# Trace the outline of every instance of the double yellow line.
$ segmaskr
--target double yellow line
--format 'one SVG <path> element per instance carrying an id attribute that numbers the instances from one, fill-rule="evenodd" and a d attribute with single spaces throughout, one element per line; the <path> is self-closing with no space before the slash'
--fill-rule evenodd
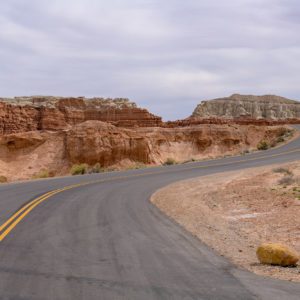
<path id="1" fill-rule="evenodd" d="M 175 171 L 167 168 L 165 170 L 143 173 L 145 174 L 136 174 L 121 176 L 110 178 L 98 180 L 91 181 L 72 185 L 59 189 L 48 192 L 31 201 L 22 207 L 17 211 L 4 223 L 0 227 L 0 242 L 3 241 L 6 236 L 37 206 L 51 197 L 64 191 L 79 187 L 96 183 L 106 182 L 123 179 L 145 176 L 167 173 L 171 173 Z M 293 153 L 300 152 L 300 149 L 296 149 L 277 154 L 261 156 L 260 157 L 238 160 L 234 162 L 222 163 L 218 163 L 200 166 L 193 166 L 182 168 L 178 171 L 184 171 L 196 169 L 202 169 L 206 168 L 220 166 L 218 167 L 237 164 L 242 162 L 246 162 L 264 159 L 267 158 L 276 157 L 284 155 Z"/>
<path id="2" fill-rule="evenodd" d="M 16 212 L 4 223 L 0 226 L 0 232 L 2 232 L 0 235 L 0 242 L 15 228 L 22 219 L 31 212 L 34 208 L 54 195 L 72 188 L 79 186 L 80 185 L 73 185 L 60 189 L 54 190 L 42 195 L 35 199 L 30 202 L 21 208 Z"/>

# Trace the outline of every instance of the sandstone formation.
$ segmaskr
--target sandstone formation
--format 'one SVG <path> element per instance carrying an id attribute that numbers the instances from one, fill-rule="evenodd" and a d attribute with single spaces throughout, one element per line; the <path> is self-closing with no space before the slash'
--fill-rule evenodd
<path id="1" fill-rule="evenodd" d="M 289 124 L 300 124 L 300 119 L 276 119 L 278 120 L 270 119 L 257 119 L 245 117 L 233 118 L 213 117 L 204 118 L 196 117 L 190 117 L 182 120 L 170 121 L 163 123 L 162 127 L 168 128 L 185 127 L 201 125 L 206 124 L 229 125 L 245 125 L 266 126 L 275 126 Z"/>
<path id="2" fill-rule="evenodd" d="M 280 244 L 272 243 L 264 243 L 258 247 L 256 254 L 260 262 L 263 264 L 277 265 L 285 267 L 291 266 L 295 266 L 299 260 L 299 257 L 297 253 L 293 250 L 284 245 Z"/>
<path id="3" fill-rule="evenodd" d="M 36 174 L 43 170 L 46 170 L 56 175 L 66 175 L 69 169 L 69 165 L 66 159 L 65 146 L 65 132 L 50 132 L 32 131 L 30 132 L 13 134 L 2 136 L 0 136 L 0 175 L 7 177 L 8 181 L 22 179 L 31 179 Z"/>
<path id="4" fill-rule="evenodd" d="M 174 158 L 174 160 L 180 162 L 188 160 L 192 158 L 199 159 L 206 157 L 214 157 L 221 154 L 237 153 L 250 148 L 255 148 L 261 140 L 265 140 L 271 143 L 276 140 L 278 136 L 282 136 L 288 129 L 281 127 L 267 127 L 259 128 L 255 126 L 206 125 L 183 128 L 138 128 L 134 130 L 121 128 L 100 122 L 90 121 L 75 126 L 71 130 L 66 133 L 66 149 L 69 161 L 73 163 L 87 163 L 92 165 L 98 162 L 103 166 L 108 166 L 124 159 L 128 159 L 147 164 L 158 164 L 163 163 L 169 158 Z"/>
<path id="5" fill-rule="evenodd" d="M 208 101 L 203 101 L 197 106 L 192 115 L 193 119 L 205 118 L 243 119 L 245 118 L 250 120 L 253 119 L 284 120 L 291 119 L 300 119 L 300 102 L 296 101 L 273 95 L 257 96 L 235 94 L 229 97 L 221 98 Z"/>
<path id="6" fill-rule="evenodd" d="M 158 126 L 162 124 L 161 118 L 150 113 L 145 109 L 138 108 L 135 103 L 131 102 L 127 99 L 109 99 L 97 98 L 87 99 L 82 97 L 78 98 L 46 97 L 36 96 L 34 97 L 17 97 L 12 99 L 0 98 L 0 134 L 7 134 L 39 130 L 63 130 L 73 125 L 81 123 L 88 120 L 96 120 L 108 122 L 117 126 L 132 127 L 138 126 L 141 127 L 149 127 Z"/>
<path id="7" fill-rule="evenodd" d="M 181 163 L 192 159 L 212 158 L 221 155 L 240 153 L 250 149 L 254 149 L 261 140 L 265 140 L 272 144 L 288 129 L 283 126 L 265 126 L 284 124 L 287 120 L 271 120 L 247 118 L 237 119 L 228 119 L 211 117 L 205 118 L 191 118 L 179 121 L 163 123 L 160 117 L 155 116 L 144 109 L 139 108 L 127 99 L 109 99 L 97 98 L 87 99 L 82 97 L 73 98 L 34 96 L 36 97 L 17 97 L 12 99 L 0 98 L 0 176 L 6 176 L 9 180 L 30 178 L 42 172 L 51 174 L 62 175 L 67 174 L 73 164 L 85 163 L 91 166 L 98 163 L 103 168 L 120 166 L 123 162 L 145 164 L 162 164 L 169 158 Z"/>
<path id="8" fill-rule="evenodd" d="M 75 126 L 66 133 L 66 152 L 69 161 L 73 163 L 85 163 L 92 165 L 98 163 L 102 166 L 106 167 L 119 162 L 124 159 L 146 163 L 150 163 L 149 155 L 150 150 L 148 146 L 146 138 L 136 130 L 125 129 L 116 127 L 110 124 L 98 121 L 89 121 Z"/>
<path id="9" fill-rule="evenodd" d="M 131 129 L 118 127 L 101 121 L 86 121 L 62 131 L 34 131 L 0 136 L 0 175 L 6 176 L 10 180 L 31 178 L 45 169 L 54 175 L 63 175 L 68 173 L 73 164 L 86 163 L 91 167 L 98 162 L 104 168 L 112 166 L 117 167 L 125 160 L 133 164 L 137 163 L 154 165 L 164 163 L 168 158 L 172 158 L 179 163 L 193 159 L 213 158 L 221 155 L 241 153 L 246 150 L 254 149 L 262 139 L 272 143 L 289 129 L 277 126 L 267 127 L 228 125 L 206 125 L 177 128 L 149 128 L 143 127 Z"/>
<path id="10" fill-rule="evenodd" d="M 230 97 L 202 102 L 195 110 L 192 117 L 182 120 L 163 123 L 161 118 L 150 113 L 145 109 L 138 108 L 135 103 L 131 102 L 127 99 L 112 99 L 94 98 L 88 99 L 83 97 L 73 98 L 39 96 L 29 97 L 0 98 L 0 135 L 40 130 L 46 130 L 57 131 L 66 129 L 89 120 L 96 120 L 110 123 L 118 127 L 125 127 L 129 128 L 138 127 L 162 127 L 167 128 L 186 127 L 204 124 L 222 124 L 259 125 L 264 126 L 299 123 L 300 111 L 300 106 L 298 102 L 275 96 L 248 96 L 234 95 Z"/>

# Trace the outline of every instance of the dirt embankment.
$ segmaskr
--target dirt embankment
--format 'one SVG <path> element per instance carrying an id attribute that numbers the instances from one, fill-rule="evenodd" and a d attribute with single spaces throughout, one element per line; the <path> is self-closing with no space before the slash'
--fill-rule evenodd
<path id="1" fill-rule="evenodd" d="M 87 164 L 91 166 L 98 164 L 103 168 L 124 168 L 136 165 L 159 165 L 170 159 L 179 163 L 190 160 L 197 160 L 227 155 L 231 155 L 253 150 L 257 148 L 257 144 L 263 140 L 269 145 L 275 145 L 282 142 L 290 137 L 291 130 L 284 126 L 271 126 L 211 125 L 202 125 L 180 128 L 160 128 L 156 127 L 127 129 L 118 127 L 99 121 L 87 121 L 80 124 L 75 125 L 68 129 L 59 131 L 39 131 L 25 132 L 6 135 L 0 137 L 0 176 L 5 176 L 8 180 L 29 179 L 42 172 L 46 172 L 53 175 L 61 175 L 68 174 L 70 167 L 74 164 Z"/>
<path id="2" fill-rule="evenodd" d="M 258 274 L 275 277 L 281 279 L 300 282 L 300 267 L 292 268 L 286 268 L 262 265 L 258 263 L 256 256 L 256 249 L 263 242 L 278 242 L 288 245 L 300 253 L 300 163 L 296 163 L 283 166 L 258 168 L 244 171 L 224 173 L 176 183 L 162 189 L 153 195 L 151 201 L 165 213 L 223 256 L 227 257 L 234 263 Z"/>

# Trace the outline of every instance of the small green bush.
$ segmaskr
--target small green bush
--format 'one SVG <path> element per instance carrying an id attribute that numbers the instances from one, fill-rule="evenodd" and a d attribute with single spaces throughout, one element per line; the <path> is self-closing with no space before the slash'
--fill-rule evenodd
<path id="1" fill-rule="evenodd" d="M 86 165 L 88 164 L 75 164 L 77 165 L 73 165 L 70 172 L 71 172 L 72 175 L 82 175 L 87 173 L 88 166 Z"/>
<path id="2" fill-rule="evenodd" d="M 8 181 L 6 177 L 4 176 L 0 176 L 0 183 L 6 183 Z"/>
<path id="3" fill-rule="evenodd" d="M 33 176 L 33 179 L 39 179 L 46 178 L 50 177 L 49 172 L 46 170 L 41 170 L 41 171 Z"/>
<path id="4" fill-rule="evenodd" d="M 275 141 L 274 141 L 272 146 L 276 146 L 277 144 L 285 142 L 286 140 L 292 137 L 294 132 L 293 130 L 287 129 L 288 130 L 283 130 Z"/>
<path id="5" fill-rule="evenodd" d="M 269 148 L 269 144 L 265 141 L 260 141 L 257 146 L 257 149 L 260 150 L 267 150 Z"/>
<path id="6" fill-rule="evenodd" d="M 167 159 L 164 163 L 163 165 L 167 166 L 168 165 L 172 165 L 176 164 L 176 163 L 175 159 L 171 158 L 167 158 Z"/>

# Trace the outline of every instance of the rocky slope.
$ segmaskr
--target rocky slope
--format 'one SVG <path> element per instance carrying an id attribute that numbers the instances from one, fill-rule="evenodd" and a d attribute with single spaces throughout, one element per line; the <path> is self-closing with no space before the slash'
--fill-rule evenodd
<path id="1" fill-rule="evenodd" d="M 17 97 L 12 99 L 4 98 L 0 98 L 0 134 L 7 134 L 39 130 L 63 130 L 73 125 L 81 123 L 88 120 L 96 120 L 109 122 L 117 126 L 135 127 L 133 126 L 146 127 L 158 126 L 162 124 L 161 118 L 150 113 L 145 109 L 138 108 L 135 103 L 131 102 L 127 99 L 112 99 L 94 98 L 90 99 L 82 98 L 70 98 L 34 96 L 36 97 Z"/>
<path id="2" fill-rule="evenodd" d="M 193 159 L 200 159 L 222 155 L 239 153 L 256 147 L 261 140 L 265 140 L 272 144 L 289 129 L 277 126 L 267 127 L 228 125 L 205 125 L 180 128 L 142 128 L 128 129 L 119 127 L 99 121 L 87 121 L 80 124 L 75 125 L 68 129 L 60 131 L 34 131 L 23 133 L 18 133 L 0 136 L 0 176 L 6 176 L 9 180 L 26 179 L 31 178 L 44 170 L 54 175 L 62 175 L 67 174 L 73 164 L 85 163 L 92 166 L 98 163 L 104 168 L 112 166 L 117 167 L 126 162 L 125 166 L 129 167 L 138 164 L 149 164 L 153 165 L 163 163 L 169 158 L 181 162 Z"/>
<path id="3" fill-rule="evenodd" d="M 208 101 L 203 101 L 197 106 L 192 115 L 192 118 L 196 119 L 203 118 L 220 118 L 233 119 L 237 118 L 244 119 L 266 119 L 275 120 L 298 119 L 300 118 L 300 102 L 273 95 L 257 96 L 235 94 L 229 97 L 221 98 Z"/>

